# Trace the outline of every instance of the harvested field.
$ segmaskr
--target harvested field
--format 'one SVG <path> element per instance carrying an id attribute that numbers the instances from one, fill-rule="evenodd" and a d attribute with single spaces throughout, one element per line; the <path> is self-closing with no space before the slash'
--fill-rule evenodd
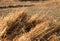
<path id="1" fill-rule="evenodd" d="M 47 0 L 41 1 L 43 0 L 39 1 L 28 1 L 24 2 L 26 1 L 14 0 L 9 0 L 11 1 L 7 0 L 2 0 L 4 1 L 1 0 L 0 3 L 0 41 L 60 41 L 60 1 L 58 0 Z"/>

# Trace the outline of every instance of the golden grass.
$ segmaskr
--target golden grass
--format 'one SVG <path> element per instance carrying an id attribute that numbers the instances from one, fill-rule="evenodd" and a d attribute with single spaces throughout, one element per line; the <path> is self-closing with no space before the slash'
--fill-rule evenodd
<path id="1" fill-rule="evenodd" d="M 60 21 L 57 20 L 59 19 L 53 19 L 53 17 L 51 18 L 47 15 L 45 15 L 40 17 L 40 13 L 39 15 L 38 13 L 33 15 L 28 19 L 28 17 L 26 17 L 30 14 L 24 12 L 25 8 L 24 9 L 24 10 L 20 12 L 21 11 L 17 11 L 13 13 L 9 14 L 5 17 L 4 18 L 0 18 L 0 40 L 3 41 L 60 41 L 59 38 L 60 40 Z M 51 1 L 47 2 L 47 4 L 51 3 L 49 2 Z M 27 16 L 27 14 L 28 14 L 28 15 Z"/>
<path id="2" fill-rule="evenodd" d="M 1 20 L 0 21 L 0 36 L 2 36 L 4 32 L 5 32 L 8 27 L 7 23 L 8 24 L 10 25 L 17 20 L 19 18 L 24 15 L 25 15 L 23 12 L 23 11 L 19 12 L 15 12 L 13 15 L 13 13 L 8 15 Z"/>
<path id="3" fill-rule="evenodd" d="M 41 39 L 47 36 L 47 33 L 49 35 L 49 33 L 56 32 L 57 33 L 56 31 L 60 29 L 59 27 L 60 27 L 60 21 L 58 21 L 56 19 L 54 19 L 53 20 L 48 17 L 48 16 L 44 16 L 45 17 L 39 18 L 39 14 L 36 15 L 36 14 L 31 17 L 29 20 L 26 20 L 28 17 L 26 19 L 24 19 L 26 17 L 27 13 L 25 13 L 22 11 L 22 12 L 15 12 L 14 14 L 10 14 L 3 18 L 3 20 L 2 19 L 0 19 L 1 22 L 0 22 L 0 28 L 2 29 L 0 30 L 0 36 L 2 40 L 4 40 L 4 41 L 31 41 L 34 40 L 34 38 L 38 37 L 39 35 L 41 40 Z M 25 32 L 26 30 L 30 29 L 29 32 Z M 28 28 L 28 29 L 24 29 L 27 28 L 27 25 L 28 27 L 31 26 L 31 28 Z M 54 41 L 55 38 L 53 39 L 53 38 L 51 39 L 52 41 Z M 48 40 L 50 41 L 49 39 L 50 39 L 50 37 L 48 37 L 49 39 Z M 31 26 L 31 24 L 34 24 Z M 21 32 L 24 32 L 21 34 Z M 40 21 L 39 23 L 38 21 Z M 36 24 L 35 22 L 37 22 Z M 18 32 L 17 32 L 18 29 Z M 21 22 L 19 23 L 19 22 Z M 21 24 L 21 23 L 23 23 Z M 28 26 L 28 25 L 30 25 Z M 34 25 L 36 25 L 34 26 Z M 21 27 L 23 27 L 21 28 Z M 13 29 L 11 30 L 11 29 Z M 9 34 L 9 33 L 11 33 Z M 51 35 L 53 35 L 51 34 Z M 15 35 L 17 35 L 15 36 Z M 11 37 L 13 37 L 11 38 Z M 34 23 L 35 23 L 35 24 Z M 23 29 L 23 30 L 22 30 Z M 10 31 L 10 32 L 9 31 Z M 53 40 L 52 39 L 53 39 Z M 44 41 L 45 41 L 45 40 Z"/>

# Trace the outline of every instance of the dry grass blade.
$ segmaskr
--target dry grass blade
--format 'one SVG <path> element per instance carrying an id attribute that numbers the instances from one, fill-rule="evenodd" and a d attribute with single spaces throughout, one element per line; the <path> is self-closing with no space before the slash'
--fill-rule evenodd
<path id="1" fill-rule="evenodd" d="M 31 23 L 36 20 L 38 19 L 39 15 L 40 14 L 36 14 L 32 16 L 27 22 L 27 23 Z"/>

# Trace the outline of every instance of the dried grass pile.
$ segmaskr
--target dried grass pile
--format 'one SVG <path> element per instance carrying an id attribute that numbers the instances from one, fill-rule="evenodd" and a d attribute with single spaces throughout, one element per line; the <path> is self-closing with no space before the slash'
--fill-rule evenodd
<path id="1" fill-rule="evenodd" d="M 0 40 L 3 41 L 60 41 L 60 21 L 57 20 L 59 19 L 55 19 L 51 18 L 50 17 L 45 15 L 41 17 L 40 16 L 39 14 L 35 14 L 31 16 L 28 16 L 30 15 L 26 13 L 22 11 L 23 12 L 16 12 L 13 14 L 9 14 L 5 17 L 2 19 L 0 19 Z"/>

